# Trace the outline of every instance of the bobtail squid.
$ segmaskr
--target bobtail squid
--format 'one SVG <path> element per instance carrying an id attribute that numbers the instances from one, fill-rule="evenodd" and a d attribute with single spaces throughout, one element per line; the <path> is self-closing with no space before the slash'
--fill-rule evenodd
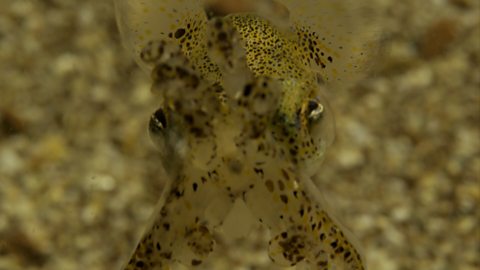
<path id="1" fill-rule="evenodd" d="M 361 31 L 354 6 L 361 7 L 354 1 L 314 0 L 280 0 L 240 1 L 233 7 L 221 1 L 177 0 L 115 0 L 119 27 L 124 41 L 141 67 L 152 75 L 152 91 L 159 100 L 159 109 L 152 114 L 148 127 L 150 135 L 159 150 L 159 161 L 166 170 L 169 180 L 152 219 L 124 269 L 128 270 L 151 269 L 167 269 L 179 262 L 192 268 L 201 267 L 215 248 L 214 234 L 238 200 L 250 211 L 251 215 L 269 231 L 268 253 L 271 260 L 280 266 L 294 266 L 301 262 L 311 269 L 332 269 L 361 270 L 365 268 L 358 248 L 322 202 L 321 194 L 310 178 L 320 171 L 319 165 L 334 136 L 334 120 L 323 91 L 358 80 L 371 59 L 370 34 Z"/>

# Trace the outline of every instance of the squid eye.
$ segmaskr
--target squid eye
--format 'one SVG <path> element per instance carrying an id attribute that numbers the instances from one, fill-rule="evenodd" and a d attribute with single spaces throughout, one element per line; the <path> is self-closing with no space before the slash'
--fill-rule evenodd
<path id="1" fill-rule="evenodd" d="M 163 132 L 167 127 L 167 121 L 166 116 L 162 108 L 160 108 L 154 112 L 151 117 L 149 123 L 149 130 L 152 135 L 155 135 Z"/>
<path id="2" fill-rule="evenodd" d="M 308 120 L 313 121 L 315 121 L 319 119 L 323 116 L 324 110 L 324 106 L 319 102 L 315 100 L 310 100 L 308 103 L 307 112 L 307 116 Z"/>
<path id="3" fill-rule="evenodd" d="M 325 147 L 329 145 L 333 142 L 335 126 L 333 116 L 330 108 L 326 100 L 326 99 L 319 97 L 318 99 L 316 98 L 309 100 L 307 104 L 307 108 L 305 110 L 305 116 L 307 121 L 309 132 L 313 139 L 317 144 L 321 144 Z"/>
<path id="4" fill-rule="evenodd" d="M 182 139 L 176 136 L 174 123 L 170 111 L 159 108 L 151 115 L 148 126 L 150 138 L 158 152 L 162 164 L 168 174 L 172 174 L 179 173 L 183 158 L 180 156 L 178 150 L 178 146 Z"/>
<path id="5" fill-rule="evenodd" d="M 328 148 L 333 142 L 335 134 L 335 125 L 332 112 L 326 99 L 319 95 L 319 97 L 312 98 L 304 103 L 302 120 L 305 125 L 305 129 L 304 136 L 305 140 L 303 144 L 303 150 L 306 155 L 301 164 L 303 172 L 307 175 L 312 175 L 318 172 L 319 164 L 323 158 Z"/>

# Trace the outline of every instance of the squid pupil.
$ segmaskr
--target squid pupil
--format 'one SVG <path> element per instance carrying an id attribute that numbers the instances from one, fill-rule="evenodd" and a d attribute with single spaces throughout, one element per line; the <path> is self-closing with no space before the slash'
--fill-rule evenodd
<path id="1" fill-rule="evenodd" d="M 314 101 L 315 100 L 310 100 L 308 103 L 308 111 L 311 112 L 318 108 L 319 105 L 318 102 Z"/>
<path id="2" fill-rule="evenodd" d="M 322 104 L 315 100 L 310 100 L 307 105 L 307 115 L 310 120 L 316 120 L 320 118 L 323 114 L 324 108 Z"/>
<path id="3" fill-rule="evenodd" d="M 149 125 L 151 130 L 155 132 L 161 131 L 165 129 L 167 126 L 167 122 L 165 114 L 163 110 L 164 109 L 159 108 L 161 109 L 156 110 L 152 116 Z"/>

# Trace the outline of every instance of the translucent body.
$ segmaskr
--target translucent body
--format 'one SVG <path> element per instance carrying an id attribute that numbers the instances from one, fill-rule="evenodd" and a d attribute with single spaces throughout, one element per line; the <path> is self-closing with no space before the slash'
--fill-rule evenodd
<path id="1" fill-rule="evenodd" d="M 354 80 L 368 57 L 362 47 L 368 39 L 360 34 L 351 39 L 357 23 L 345 7 L 356 2 L 320 1 L 245 1 L 240 13 L 228 9 L 225 17 L 215 4 L 184 0 L 144 1 L 117 0 L 116 5 L 122 35 L 141 67 L 151 72 L 153 81 L 152 89 L 160 98 L 162 105 L 152 116 L 149 129 L 152 139 L 160 148 L 163 163 L 171 179 L 152 221 L 125 269 L 167 269 L 176 261 L 192 267 L 201 265 L 215 247 L 213 233 L 222 223 L 235 202 L 241 200 L 257 220 L 270 230 L 269 256 L 278 265 L 290 266 L 303 261 L 313 269 L 364 269 L 360 254 L 322 204 L 320 194 L 309 178 L 319 170 L 319 164 L 334 135 L 334 123 L 332 114 L 321 92 L 324 81 L 331 88 Z M 338 21 L 338 15 L 343 15 L 343 21 Z"/>

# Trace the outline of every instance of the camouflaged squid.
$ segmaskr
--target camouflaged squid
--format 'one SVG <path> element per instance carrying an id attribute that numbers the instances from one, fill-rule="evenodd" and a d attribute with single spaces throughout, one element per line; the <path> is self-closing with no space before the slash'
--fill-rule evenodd
<path id="1" fill-rule="evenodd" d="M 124 41 L 141 67 L 150 73 L 153 81 L 152 90 L 159 100 L 160 108 L 153 113 L 149 125 L 150 136 L 160 151 L 160 160 L 170 178 L 153 219 L 124 269 L 169 269 L 175 263 L 179 262 L 190 267 L 201 267 L 215 247 L 214 234 L 236 201 L 241 201 L 250 211 L 253 217 L 270 231 L 269 254 L 272 261 L 281 266 L 294 266 L 300 262 L 312 269 L 339 269 L 358 270 L 365 269 L 361 254 L 344 231 L 322 204 L 321 195 L 310 178 L 321 169 L 319 165 L 334 136 L 334 123 L 332 113 L 322 92 L 353 81 L 360 77 L 369 58 L 369 48 L 364 47 L 372 37 L 359 31 L 359 19 L 349 15 L 356 1 L 310 0 L 244 1 L 229 11 L 225 2 L 185 0 L 142 1 L 116 0 L 116 9 L 120 28 Z"/>

